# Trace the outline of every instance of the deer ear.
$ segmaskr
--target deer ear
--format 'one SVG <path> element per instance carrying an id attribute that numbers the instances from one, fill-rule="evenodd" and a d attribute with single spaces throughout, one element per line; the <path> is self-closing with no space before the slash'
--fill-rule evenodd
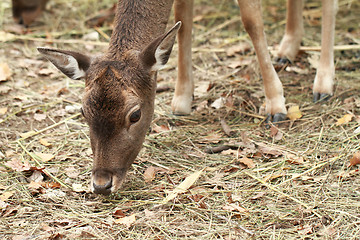
<path id="1" fill-rule="evenodd" d="M 39 46 L 38 50 L 41 54 L 58 68 L 62 72 L 67 76 L 72 79 L 76 80 L 85 77 L 86 72 L 89 67 L 91 62 L 91 58 L 85 55 L 76 52 L 61 50 L 45 48 L 40 48 Z"/>
<path id="2" fill-rule="evenodd" d="M 141 62 L 152 71 L 157 71 L 161 69 L 168 61 L 174 44 L 177 33 L 181 26 L 181 22 L 179 21 L 166 33 L 153 41 L 140 53 Z"/>

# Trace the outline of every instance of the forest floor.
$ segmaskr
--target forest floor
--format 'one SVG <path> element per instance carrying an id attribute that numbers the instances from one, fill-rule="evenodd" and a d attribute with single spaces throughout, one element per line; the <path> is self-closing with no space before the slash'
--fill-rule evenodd
<path id="1" fill-rule="evenodd" d="M 92 158 L 88 128 L 80 112 L 84 82 L 67 79 L 37 52 L 36 47 L 41 46 L 74 50 L 91 54 L 105 52 L 111 31 L 111 21 L 97 28 L 87 26 L 86 20 L 111 7 L 114 1 L 78 0 L 54 0 L 49 2 L 46 12 L 27 29 L 17 26 L 11 16 L 11 0 L 0 2 L 0 239 L 272 239 L 360 239 L 360 173 L 359 169 L 360 99 L 360 2 L 353 0 L 339 0 L 335 40 L 339 48 L 335 52 L 336 76 L 334 94 L 327 102 L 312 103 L 312 88 L 319 51 L 302 51 L 294 63 L 278 72 L 283 84 L 288 109 L 295 109 L 296 117 L 277 126 L 265 127 L 263 111 L 264 96 L 261 77 L 253 48 L 240 20 L 238 8 L 234 1 L 210 0 L 195 0 L 193 55 L 195 86 L 193 110 L 189 116 L 176 116 L 171 113 L 171 99 L 173 95 L 177 68 L 177 46 L 175 46 L 167 67 L 158 74 L 158 92 L 153 120 L 142 150 L 127 175 L 127 180 L 119 191 L 105 197 L 89 192 Z M 269 45 L 275 50 L 285 29 L 285 0 L 264 0 L 262 11 Z M 320 46 L 321 12 L 320 1 L 306 1 L 304 14 L 305 34 L 302 45 L 313 47 Z"/>

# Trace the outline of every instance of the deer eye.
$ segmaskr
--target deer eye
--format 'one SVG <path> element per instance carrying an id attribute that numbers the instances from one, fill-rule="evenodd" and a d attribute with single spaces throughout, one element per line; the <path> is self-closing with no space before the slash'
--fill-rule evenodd
<path id="1" fill-rule="evenodd" d="M 138 122 L 140 120 L 141 116 L 141 110 L 139 109 L 137 110 L 130 115 L 130 123 L 133 123 L 131 124 Z"/>

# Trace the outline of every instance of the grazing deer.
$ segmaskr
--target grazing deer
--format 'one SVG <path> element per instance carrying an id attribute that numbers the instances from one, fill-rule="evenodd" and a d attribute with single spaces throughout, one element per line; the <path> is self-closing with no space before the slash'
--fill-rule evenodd
<path id="1" fill-rule="evenodd" d="M 191 54 L 192 9 L 193 0 L 175 0 L 174 4 L 176 24 L 167 32 L 163 34 L 173 2 L 172 0 L 119 0 L 116 12 L 114 28 L 108 50 L 100 57 L 90 57 L 76 52 L 43 48 L 37 48 L 42 54 L 67 76 L 73 79 L 85 78 L 85 93 L 83 97 L 83 114 L 90 128 L 91 145 L 94 156 L 91 184 L 92 192 L 106 194 L 116 191 L 124 180 L 127 171 L 139 152 L 153 115 L 156 84 L 156 73 L 168 60 L 177 32 L 179 49 L 178 64 L 178 77 L 172 102 L 172 109 L 175 114 L 190 114 L 194 86 L 193 85 Z M 273 121 L 283 120 L 286 116 L 285 100 L 282 85 L 273 67 L 268 50 L 262 21 L 260 0 L 238 0 L 243 23 L 253 42 L 263 78 L 266 101 L 266 113 L 272 116 Z M 323 62 L 316 77 L 314 93 L 316 99 L 332 94 L 333 62 L 332 48 L 333 42 L 335 7 L 335 0 L 324 0 L 324 9 L 323 32 L 327 37 L 323 39 L 323 45 L 329 48 L 321 54 Z M 288 23 L 286 27 L 286 33 L 280 47 L 280 56 L 293 59 L 299 48 L 301 36 L 303 32 L 302 27 L 301 12 L 302 4 L 300 0 L 289 0 Z"/>
<path id="2" fill-rule="evenodd" d="M 49 0 L 12 0 L 12 9 L 13 15 L 15 22 L 28 26 L 40 15 L 45 8 L 46 4 Z"/>

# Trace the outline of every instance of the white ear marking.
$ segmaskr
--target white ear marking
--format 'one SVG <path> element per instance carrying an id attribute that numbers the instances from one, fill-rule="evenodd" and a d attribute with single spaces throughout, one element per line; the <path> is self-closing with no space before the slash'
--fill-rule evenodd
<path id="1" fill-rule="evenodd" d="M 156 62 L 152 67 L 151 70 L 154 71 L 158 71 L 162 69 L 166 64 L 167 60 L 164 65 L 163 61 L 164 63 L 163 55 L 170 50 L 165 49 L 157 48 L 155 52 L 155 56 Z"/>

